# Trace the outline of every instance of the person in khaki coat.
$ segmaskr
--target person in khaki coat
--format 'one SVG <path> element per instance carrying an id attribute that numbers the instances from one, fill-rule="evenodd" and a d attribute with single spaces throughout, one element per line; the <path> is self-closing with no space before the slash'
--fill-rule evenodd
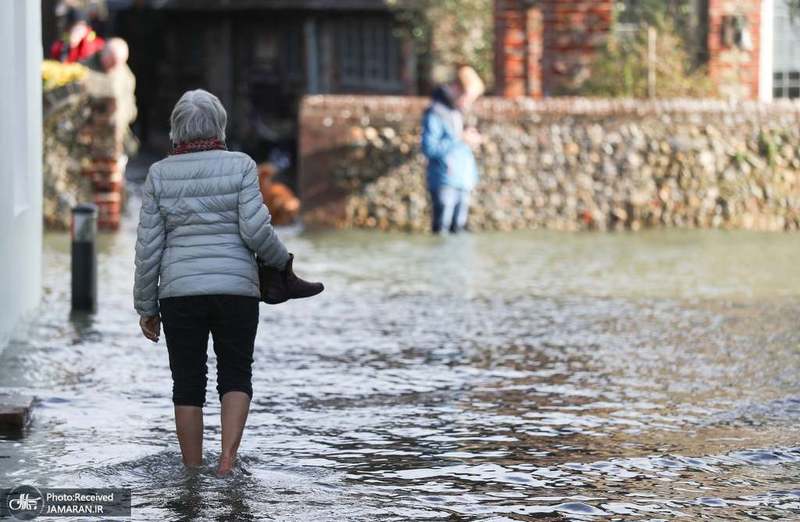
<path id="1" fill-rule="evenodd" d="M 114 115 L 117 132 L 116 139 L 125 145 L 125 153 L 132 156 L 138 149 L 138 141 L 131 130 L 130 126 L 136 120 L 138 113 L 135 94 L 136 84 L 136 78 L 128 65 L 129 51 L 127 43 L 122 38 L 114 37 L 107 41 L 101 51 L 97 53 L 82 63 L 100 75 L 104 75 L 106 83 L 116 102 L 116 110 Z"/>

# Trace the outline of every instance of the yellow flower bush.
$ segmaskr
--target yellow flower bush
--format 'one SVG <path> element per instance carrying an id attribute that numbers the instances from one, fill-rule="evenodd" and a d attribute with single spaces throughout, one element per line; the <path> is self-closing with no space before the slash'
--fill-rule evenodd
<path id="1" fill-rule="evenodd" d="M 75 82 L 81 81 L 86 76 L 88 69 L 84 66 L 80 64 L 74 63 L 67 64 L 52 60 L 44 60 L 42 64 L 42 71 L 43 89 L 47 91 Z"/>

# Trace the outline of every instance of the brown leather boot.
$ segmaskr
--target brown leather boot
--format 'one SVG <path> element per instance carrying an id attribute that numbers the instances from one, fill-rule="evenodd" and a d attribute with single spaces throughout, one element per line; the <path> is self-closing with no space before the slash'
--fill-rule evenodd
<path id="1" fill-rule="evenodd" d="M 308 282 L 300 278 L 294 273 L 292 268 L 294 256 L 290 252 L 290 256 L 283 270 L 265 266 L 259 265 L 259 272 L 261 300 L 269 304 L 280 304 L 290 299 L 307 298 L 321 293 L 324 289 L 323 284 L 318 282 Z"/>

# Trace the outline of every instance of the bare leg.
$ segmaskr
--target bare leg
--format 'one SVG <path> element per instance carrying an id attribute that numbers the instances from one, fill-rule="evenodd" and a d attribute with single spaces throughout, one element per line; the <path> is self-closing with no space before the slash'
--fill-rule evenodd
<path id="1" fill-rule="evenodd" d="M 221 403 L 222 449 L 220 456 L 217 474 L 221 476 L 230 472 L 234 463 L 249 411 L 250 399 L 247 393 L 239 391 L 229 391 L 223 395 Z"/>
<path id="2" fill-rule="evenodd" d="M 175 411 L 176 429 L 184 464 L 188 467 L 200 466 L 202 462 L 203 426 L 203 417 L 202 408 L 197 406 L 175 405 Z"/>

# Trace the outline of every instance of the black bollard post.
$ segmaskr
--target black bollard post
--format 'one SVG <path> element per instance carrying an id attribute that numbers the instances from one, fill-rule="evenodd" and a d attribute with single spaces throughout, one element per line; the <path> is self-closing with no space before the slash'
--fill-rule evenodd
<path id="1" fill-rule="evenodd" d="M 71 244 L 71 274 L 72 310 L 96 312 L 97 294 L 97 272 L 96 249 L 97 219 L 97 207 L 93 204 L 80 204 L 72 209 Z"/>

